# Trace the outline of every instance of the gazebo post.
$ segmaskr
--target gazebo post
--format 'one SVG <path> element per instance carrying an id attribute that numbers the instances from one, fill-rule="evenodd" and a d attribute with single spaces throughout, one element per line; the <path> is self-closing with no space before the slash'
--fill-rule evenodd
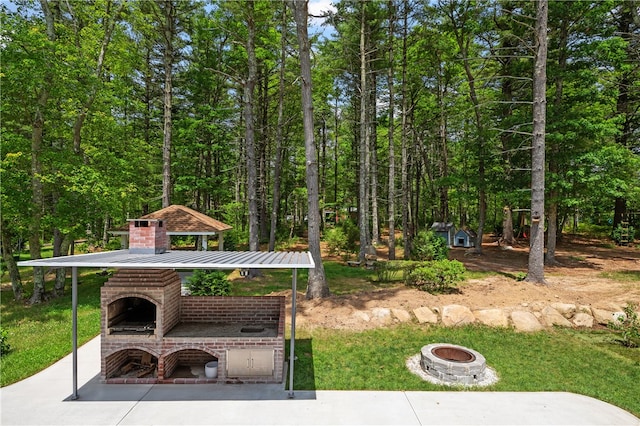
<path id="1" fill-rule="evenodd" d="M 289 367 L 289 392 L 288 396 L 290 399 L 294 398 L 294 392 L 293 388 L 294 380 L 294 371 L 295 349 L 295 333 L 296 307 L 297 285 L 297 267 L 292 270 L 292 297 L 291 320 L 290 346 Z"/>
<path id="2" fill-rule="evenodd" d="M 77 294 L 78 278 L 77 266 L 72 267 L 72 351 L 73 385 L 73 393 L 71 399 L 76 401 L 78 398 L 78 367 L 77 352 L 78 348 L 77 333 L 77 318 L 78 296 Z"/>

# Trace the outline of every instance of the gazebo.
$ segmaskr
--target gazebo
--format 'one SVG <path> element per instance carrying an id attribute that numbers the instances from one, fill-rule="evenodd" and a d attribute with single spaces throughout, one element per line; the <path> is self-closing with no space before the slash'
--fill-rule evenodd
<path id="1" fill-rule="evenodd" d="M 119 250 L 117 251 L 105 252 L 31 260 L 19 262 L 19 266 L 62 268 L 71 268 L 72 272 L 72 350 L 73 388 L 72 399 L 78 399 L 77 318 L 78 298 L 77 294 L 78 282 L 78 268 L 95 268 L 144 269 L 152 270 L 165 269 L 292 269 L 292 296 L 289 365 L 289 397 L 294 398 L 293 385 L 294 375 L 296 307 L 297 269 L 311 269 L 315 267 L 311 254 L 307 252 L 267 252 L 181 251 L 148 252 L 135 250 Z"/>
<path id="2" fill-rule="evenodd" d="M 233 227 L 204 214 L 183 205 L 172 205 L 148 214 L 138 219 L 160 219 L 165 222 L 168 236 L 202 236 L 202 241 L 201 246 L 203 250 L 207 250 L 207 242 L 209 236 L 218 235 L 218 251 L 224 251 L 224 233 L 229 230 L 233 229 Z M 128 225 L 122 228 L 110 231 L 111 235 L 120 235 L 123 241 L 123 247 L 128 247 L 128 242 L 129 230 Z"/>

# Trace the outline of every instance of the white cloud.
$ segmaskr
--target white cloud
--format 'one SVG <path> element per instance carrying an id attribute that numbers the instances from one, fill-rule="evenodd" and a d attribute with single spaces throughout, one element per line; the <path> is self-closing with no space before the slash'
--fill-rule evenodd
<path id="1" fill-rule="evenodd" d="M 326 13 L 327 11 L 331 11 L 335 12 L 336 10 L 331 0 L 309 0 L 308 9 L 310 15 L 320 15 Z"/>

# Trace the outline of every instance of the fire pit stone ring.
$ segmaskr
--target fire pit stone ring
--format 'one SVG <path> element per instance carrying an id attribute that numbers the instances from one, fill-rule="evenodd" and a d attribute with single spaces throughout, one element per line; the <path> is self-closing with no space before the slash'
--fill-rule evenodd
<path id="1" fill-rule="evenodd" d="M 423 346 L 421 350 L 421 366 L 424 371 L 433 376 L 445 382 L 469 385 L 476 384 L 484 379 L 486 367 L 486 361 L 485 357 L 476 351 L 465 347 L 451 344 L 436 343 Z"/>

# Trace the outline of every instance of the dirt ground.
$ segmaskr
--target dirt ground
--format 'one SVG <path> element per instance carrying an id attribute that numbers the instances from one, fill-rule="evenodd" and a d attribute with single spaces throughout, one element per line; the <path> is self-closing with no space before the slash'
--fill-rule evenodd
<path id="1" fill-rule="evenodd" d="M 640 304 L 640 249 L 633 247 L 622 247 L 608 248 L 600 241 L 577 236 L 565 236 L 556 251 L 557 265 L 544 268 L 547 285 L 538 285 L 515 280 L 516 274 L 526 272 L 528 261 L 528 246 L 526 242 L 507 250 L 490 241 L 484 242 L 482 255 L 470 255 L 468 250 L 459 248 L 451 249 L 449 257 L 463 262 L 468 271 L 496 271 L 496 275 L 480 279 L 472 279 L 460 287 L 461 292 L 457 294 L 434 295 L 399 285 L 369 292 L 330 297 L 326 299 L 306 300 L 302 291 L 297 294 L 297 323 L 311 328 L 318 327 L 361 330 L 382 326 L 384 322 L 375 320 L 377 308 L 401 309 L 411 313 L 413 309 L 424 306 L 434 308 L 455 304 L 468 306 L 471 310 L 495 308 L 506 309 L 531 306 L 537 303 L 569 303 L 577 306 L 586 305 L 596 308 L 618 311 L 629 302 Z M 382 249 L 377 252 L 380 258 L 386 258 L 387 253 Z M 364 318 L 363 312 L 367 313 L 369 320 Z M 287 299 L 290 305 L 290 291 Z"/>

